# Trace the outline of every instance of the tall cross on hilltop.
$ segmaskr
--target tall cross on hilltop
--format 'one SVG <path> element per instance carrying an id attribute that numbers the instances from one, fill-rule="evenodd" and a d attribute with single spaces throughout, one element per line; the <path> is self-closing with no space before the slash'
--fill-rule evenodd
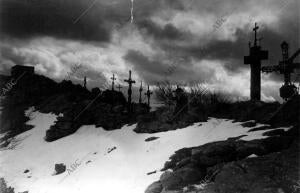
<path id="1" fill-rule="evenodd" d="M 129 113 L 132 112 L 131 103 L 132 87 L 132 84 L 136 83 L 134 82 L 136 81 L 132 80 L 131 75 L 131 69 L 129 72 L 129 78 L 126 80 L 127 79 L 123 80 L 129 84 L 128 91 L 128 111 Z"/>
<path id="2" fill-rule="evenodd" d="M 268 51 L 264 50 L 261 50 L 261 46 L 257 44 L 258 41 L 257 36 L 257 32 L 259 28 L 255 22 L 255 27 L 253 28 L 254 34 L 254 44 L 251 48 L 251 42 L 249 42 L 249 49 L 250 53 L 249 56 L 244 56 L 244 64 L 250 64 L 251 72 L 250 96 L 251 100 L 258 100 L 258 102 L 261 98 L 261 60 L 265 60 L 268 59 Z"/>
<path id="3" fill-rule="evenodd" d="M 114 73 L 112 78 L 111 76 L 112 84 L 112 91 L 114 91 L 114 82 L 116 79 Z"/>

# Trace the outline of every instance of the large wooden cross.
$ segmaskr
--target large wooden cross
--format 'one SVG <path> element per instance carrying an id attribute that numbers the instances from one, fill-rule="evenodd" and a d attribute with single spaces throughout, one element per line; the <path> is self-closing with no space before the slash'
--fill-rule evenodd
<path id="1" fill-rule="evenodd" d="M 112 91 L 114 91 L 114 82 L 116 79 L 114 73 L 112 78 L 111 76 L 112 84 Z"/>
<path id="2" fill-rule="evenodd" d="M 129 78 L 126 80 L 127 79 L 123 80 L 129 84 L 128 91 L 128 110 L 130 113 L 132 109 L 131 108 L 131 102 L 132 88 L 132 84 L 136 83 L 134 82 L 136 81 L 132 80 L 131 75 L 131 69 L 129 72 Z"/>
<path id="3" fill-rule="evenodd" d="M 261 98 L 261 60 L 265 60 L 268 59 L 268 51 L 263 50 L 262 51 L 260 46 L 256 44 L 258 40 L 257 37 L 257 31 L 259 28 L 255 22 L 255 26 L 253 29 L 254 33 L 255 31 L 254 38 L 254 44 L 251 48 L 251 44 L 249 41 L 249 46 L 250 52 L 249 56 L 244 56 L 244 64 L 250 64 L 251 71 L 251 75 L 250 94 L 251 100 L 260 100 Z"/>
<path id="4" fill-rule="evenodd" d="M 300 47 L 290 58 L 289 55 L 289 47 L 288 43 L 284 41 L 281 45 L 282 53 L 282 61 L 279 61 L 279 65 L 265 66 L 261 68 L 262 72 L 268 73 L 275 72 L 279 72 L 279 73 L 284 75 L 284 84 L 280 89 L 280 95 L 283 99 L 287 100 L 292 96 L 297 93 L 297 91 L 296 87 L 292 84 L 291 79 L 291 74 L 295 72 L 294 71 L 295 69 L 300 68 L 300 63 L 294 63 L 294 59 L 300 54 Z"/>

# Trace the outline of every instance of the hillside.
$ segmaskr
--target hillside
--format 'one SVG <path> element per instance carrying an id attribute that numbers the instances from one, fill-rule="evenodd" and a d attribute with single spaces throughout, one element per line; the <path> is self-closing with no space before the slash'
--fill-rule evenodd
<path id="1" fill-rule="evenodd" d="M 128 113 L 124 94 L 115 91 L 94 89 L 90 91 L 79 85 L 75 85 L 68 81 L 57 83 L 46 77 L 37 75 L 29 75 L 23 77 L 7 94 L 1 102 L 2 107 L 1 120 L 1 148 L 0 152 L 1 162 L 0 176 L 3 189 L 8 192 L 21 192 L 38 193 L 43 192 L 52 193 L 69 192 L 75 193 L 99 191 L 109 193 L 139 193 L 144 191 L 148 193 L 190 193 L 199 192 L 222 193 L 241 192 L 245 193 L 294 192 L 298 192 L 299 172 L 299 96 L 295 96 L 285 104 L 246 101 L 209 103 L 200 105 L 194 104 L 178 114 L 173 109 L 166 106 L 151 112 L 145 104 L 133 104 L 133 113 Z"/>

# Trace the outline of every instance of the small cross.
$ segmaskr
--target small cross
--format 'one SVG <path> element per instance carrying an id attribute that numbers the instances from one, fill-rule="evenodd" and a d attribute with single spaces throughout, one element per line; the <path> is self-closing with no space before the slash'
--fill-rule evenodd
<path id="1" fill-rule="evenodd" d="M 119 90 L 123 87 L 119 84 L 117 87 L 119 92 L 121 91 Z"/>
<path id="2" fill-rule="evenodd" d="M 129 78 L 127 80 L 123 80 L 129 84 L 128 89 L 128 112 L 130 113 L 132 112 L 131 103 L 132 88 L 132 84 L 136 83 L 135 82 L 135 81 L 131 79 L 131 69 L 129 72 Z"/>
<path id="3" fill-rule="evenodd" d="M 141 83 L 139 90 L 139 102 L 141 105 L 142 101 L 142 95 L 141 97 L 143 89 L 142 84 L 142 80 Z"/>
<path id="4" fill-rule="evenodd" d="M 146 93 L 144 94 L 147 96 L 148 100 L 148 107 L 150 107 L 150 98 L 153 93 L 153 92 L 150 91 L 149 86 L 148 84 L 148 89 Z"/>
<path id="5" fill-rule="evenodd" d="M 259 28 L 257 25 L 256 21 L 255 24 L 255 28 L 254 26 L 253 30 L 255 33 L 255 37 L 254 44 L 256 47 L 257 43 L 257 31 Z"/>
<path id="6" fill-rule="evenodd" d="M 255 28 L 254 26 L 253 31 L 258 32 L 256 31 L 260 28 L 257 26 L 257 23 L 255 23 Z"/>

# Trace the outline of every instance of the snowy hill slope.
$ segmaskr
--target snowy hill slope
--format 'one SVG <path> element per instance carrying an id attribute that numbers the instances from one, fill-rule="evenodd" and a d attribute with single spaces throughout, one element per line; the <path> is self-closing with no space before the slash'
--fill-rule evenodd
<path id="1" fill-rule="evenodd" d="M 153 134 L 138 134 L 133 131 L 135 125 L 125 126 L 120 130 L 106 131 L 101 128 L 95 128 L 95 126 L 83 126 L 75 133 L 71 135 L 50 143 L 44 140 L 46 132 L 56 119 L 56 115 L 34 112 L 28 124 L 34 125 L 33 129 L 25 132 L 15 137 L 14 143 L 9 148 L 0 150 L 0 177 L 4 177 L 8 185 L 14 188 L 16 192 L 30 191 L 28 193 L 90 193 L 94 192 L 111 193 L 142 193 L 151 182 L 158 180 L 161 173 L 159 171 L 163 165 L 176 150 L 186 147 L 198 146 L 213 141 L 225 140 L 229 137 L 234 137 L 242 135 L 246 135 L 242 140 L 249 140 L 263 138 L 262 133 L 266 131 L 258 131 L 247 133 L 251 128 L 242 127 L 241 123 L 228 120 L 211 118 L 208 122 L 198 123 L 183 129 Z M 58 175 L 54 175 L 54 165 L 61 162 L 67 166 L 67 170 L 63 173 Z M 144 140 L 150 137 L 159 137 L 158 139 L 147 142 Z M 149 175 L 146 174 L 156 170 L 156 173 Z"/>

